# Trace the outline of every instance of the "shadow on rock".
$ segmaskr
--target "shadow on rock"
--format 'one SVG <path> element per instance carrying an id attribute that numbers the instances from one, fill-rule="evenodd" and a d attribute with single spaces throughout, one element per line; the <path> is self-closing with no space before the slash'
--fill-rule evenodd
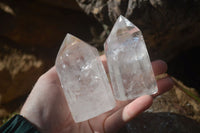
<path id="1" fill-rule="evenodd" d="M 137 117 L 128 124 L 127 123 L 127 127 L 128 133 L 199 133 L 200 131 L 200 123 L 192 119 L 188 118 L 184 116 L 173 113 L 161 112 L 163 113 L 144 113 Z"/>

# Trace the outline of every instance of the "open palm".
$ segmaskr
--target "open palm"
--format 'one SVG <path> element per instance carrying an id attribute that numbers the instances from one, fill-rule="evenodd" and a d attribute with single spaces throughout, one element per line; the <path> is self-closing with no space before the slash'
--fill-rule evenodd
<path id="1" fill-rule="evenodd" d="M 120 128 L 129 121 L 145 110 L 151 106 L 154 97 L 163 93 L 173 87 L 173 83 L 169 77 L 157 81 L 158 89 L 158 93 L 153 96 L 145 95 L 131 101 L 122 101 L 124 102 L 117 101 L 116 107 L 112 110 L 107 112 L 87 121 L 79 123 L 75 123 L 73 120 L 66 101 L 63 90 L 62 90 L 55 67 L 52 67 L 49 71 L 42 75 L 38 80 L 29 96 L 21 110 L 20 114 L 23 116 L 38 128 L 39 131 L 49 133 L 95 133 L 111 133 L 116 132 Z M 152 62 L 154 73 L 156 75 L 164 73 L 167 69 L 167 64 L 160 60 Z M 107 70 L 106 58 L 104 54 L 101 58 L 104 65 L 106 72 Z"/>

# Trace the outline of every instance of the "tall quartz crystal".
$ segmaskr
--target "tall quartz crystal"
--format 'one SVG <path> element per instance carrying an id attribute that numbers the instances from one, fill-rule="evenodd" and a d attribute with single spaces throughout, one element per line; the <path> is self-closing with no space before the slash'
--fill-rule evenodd
<path id="1" fill-rule="evenodd" d="M 56 61 L 56 69 L 63 89 L 73 118 L 75 122 L 79 122 L 87 120 L 105 112 L 110 110 L 115 107 L 115 102 L 113 94 L 105 72 L 97 51 L 96 48 L 89 45 L 75 37 L 69 34 L 67 34 L 66 38 L 65 38 L 61 47 L 58 53 Z"/>
<path id="2" fill-rule="evenodd" d="M 124 100 L 133 99 L 142 95 L 149 94 L 153 94 L 157 92 L 157 86 L 153 71 L 144 40 L 141 31 L 133 24 L 129 20 L 122 16 L 119 16 L 111 32 L 104 45 L 105 52 L 107 57 L 109 72 L 114 93 L 116 100 Z"/>

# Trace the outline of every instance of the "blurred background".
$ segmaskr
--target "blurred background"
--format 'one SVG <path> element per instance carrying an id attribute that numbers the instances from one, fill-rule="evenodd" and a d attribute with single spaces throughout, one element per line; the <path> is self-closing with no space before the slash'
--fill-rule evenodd
<path id="1" fill-rule="evenodd" d="M 109 33 L 115 21 L 120 14 L 126 17 L 141 29 L 150 55 L 152 60 L 161 59 L 168 63 L 168 74 L 174 77 L 175 85 L 172 90 L 155 99 L 152 107 L 144 113 L 131 122 L 123 129 L 119 132 L 140 133 L 164 132 L 171 133 L 186 132 L 200 133 L 200 61 L 199 57 L 200 45 L 200 0 L 55 0 L 0 0 L 0 125 L 15 113 L 18 113 L 35 83 L 41 74 L 42 74 L 54 65 L 56 56 L 60 46 L 66 34 L 70 33 L 76 36 L 94 46 L 101 52 L 103 52 L 103 44 Z"/>

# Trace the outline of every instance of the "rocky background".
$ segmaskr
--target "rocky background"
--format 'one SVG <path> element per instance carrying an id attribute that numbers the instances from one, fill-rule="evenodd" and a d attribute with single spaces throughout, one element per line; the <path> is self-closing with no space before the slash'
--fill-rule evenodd
<path id="1" fill-rule="evenodd" d="M 185 93 L 185 89 L 195 96 L 199 99 L 200 85 L 200 65 L 199 61 L 200 39 L 200 1 L 196 0 L 103 0 L 48 0 L 0 0 L 0 118 L 0 122 L 14 112 L 18 112 L 32 88 L 38 77 L 54 65 L 55 58 L 59 48 L 65 36 L 68 32 L 95 46 L 101 51 L 103 50 L 103 43 L 114 23 L 117 17 L 121 14 L 128 18 L 142 30 L 152 60 L 160 58 L 168 62 L 169 68 L 168 74 L 183 82 L 178 81 L 172 90 L 154 100 L 153 106 L 147 111 L 128 124 L 126 128 L 123 129 L 119 132 L 129 132 L 146 133 L 159 132 L 178 133 L 176 132 L 186 133 L 191 132 L 196 133 L 200 132 L 200 102 L 194 98 Z"/>

